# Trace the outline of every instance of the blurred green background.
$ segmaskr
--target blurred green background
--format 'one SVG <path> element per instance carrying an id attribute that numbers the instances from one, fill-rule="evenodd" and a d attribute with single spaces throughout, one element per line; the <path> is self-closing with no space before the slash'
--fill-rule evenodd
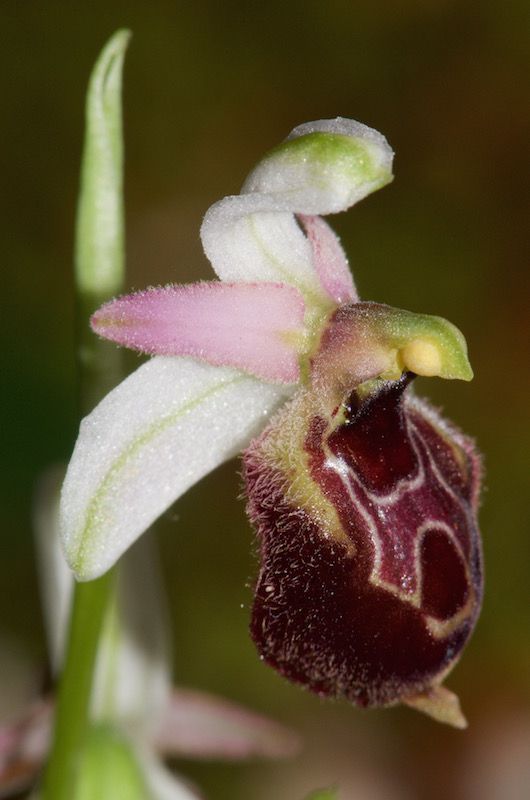
<path id="1" fill-rule="evenodd" d="M 382 130 L 396 151 L 395 182 L 333 222 L 348 252 L 362 297 L 447 317 L 466 333 L 476 377 L 470 385 L 426 380 L 420 387 L 477 441 L 484 453 L 487 472 L 482 514 L 487 580 L 484 610 L 474 638 L 447 684 L 460 694 L 471 727 L 464 733 L 448 730 L 406 709 L 364 713 L 342 704 L 325 703 L 284 682 L 260 663 L 246 634 L 255 569 L 252 534 L 245 518 L 236 463 L 225 466 L 187 494 L 161 523 L 160 534 L 174 625 L 176 675 L 179 683 L 223 694 L 287 722 L 303 734 L 306 749 L 292 762 L 233 765 L 181 763 L 176 767 L 199 783 L 210 800 L 295 800 L 317 786 L 337 784 L 344 800 L 506 800 L 530 795 L 530 543 L 528 519 L 529 405 L 528 266 L 529 13 L 528 2 L 468 2 L 448 0 L 260 2 L 139 0 L 75 3 L 36 1 L 2 4 L 2 124 L 4 276 L 8 285 L 3 308 L 2 509 L 0 711 L 11 709 L 46 661 L 32 544 L 31 499 L 35 481 L 46 465 L 68 459 L 76 434 L 73 329 L 72 244 L 86 82 L 97 53 L 115 28 L 128 26 L 134 33 L 125 68 L 126 176 L 128 287 L 213 277 L 197 237 L 202 215 L 213 201 L 238 190 L 246 174 L 262 154 L 302 121 L 343 115 Z"/>

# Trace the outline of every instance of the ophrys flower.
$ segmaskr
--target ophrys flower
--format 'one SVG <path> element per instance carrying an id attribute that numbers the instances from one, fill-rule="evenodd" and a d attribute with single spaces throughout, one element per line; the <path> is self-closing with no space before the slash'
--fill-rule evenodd
<path id="1" fill-rule="evenodd" d="M 345 255 L 336 236 L 319 215 L 340 212 L 391 180 L 392 152 L 383 136 L 363 125 L 339 118 L 300 126 L 252 170 L 239 196 L 225 198 L 208 211 L 201 232 L 203 245 L 220 281 L 153 289 L 109 302 L 94 315 L 93 326 L 100 335 L 155 356 L 124 381 L 84 420 L 63 491 L 63 536 L 67 557 L 79 580 L 100 576 L 173 501 L 209 471 L 247 446 L 245 470 L 250 516 L 257 527 L 262 561 L 253 613 L 252 635 L 263 657 L 284 674 L 322 694 L 344 696 L 361 705 L 387 705 L 405 701 L 457 726 L 464 724 L 456 699 L 440 685 L 471 633 L 481 601 L 481 556 L 476 520 L 480 468 L 471 443 L 407 388 L 415 375 L 471 379 L 464 336 L 448 321 L 358 300 Z"/>

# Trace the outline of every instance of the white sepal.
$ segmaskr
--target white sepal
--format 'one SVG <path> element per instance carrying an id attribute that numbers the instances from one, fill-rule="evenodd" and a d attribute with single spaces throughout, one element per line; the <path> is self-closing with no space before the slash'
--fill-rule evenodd
<path id="1" fill-rule="evenodd" d="M 157 357 L 143 365 L 117 387 L 82 421 L 79 435 L 64 483 L 61 502 L 61 533 L 67 560 L 80 581 L 96 578 L 110 568 L 127 548 L 185 491 L 213 469 L 239 452 L 265 425 L 269 415 L 292 391 L 276 385 L 266 384 L 235 370 L 202 364 L 187 358 Z"/>
<path id="2" fill-rule="evenodd" d="M 107 610 L 99 647 L 92 694 L 91 713 L 93 719 L 111 723 L 116 722 L 142 739 L 149 739 L 158 726 L 158 720 L 170 702 L 171 692 L 171 667 L 168 614 L 162 590 L 162 584 L 156 550 L 151 535 L 142 537 L 120 560 L 116 585 L 112 601 Z"/>
<path id="3" fill-rule="evenodd" d="M 171 662 L 168 632 L 168 617 L 159 574 L 157 555 L 150 536 L 146 536 L 136 543 L 121 560 L 111 601 L 106 611 L 102 634 L 99 642 L 91 704 L 91 719 L 124 725 L 130 730 L 147 738 L 157 729 L 159 720 L 171 698 L 170 666 Z M 34 519 L 38 550 L 41 591 L 45 615 L 51 665 L 55 675 L 62 668 L 74 578 L 60 546 L 58 517 L 59 489 L 65 470 L 59 467 L 48 471 L 40 483 L 34 507 Z"/>
<path id="4" fill-rule="evenodd" d="M 73 585 L 72 574 L 65 561 L 59 538 L 59 511 L 60 489 L 64 478 L 65 468 L 60 465 L 47 470 L 39 481 L 33 504 L 33 524 L 38 562 L 38 572 L 50 663 L 54 676 L 58 675 L 62 666 L 69 619 Z"/>
<path id="5" fill-rule="evenodd" d="M 150 793 L 150 800 L 203 800 L 202 796 L 186 782 L 178 778 L 169 771 L 151 750 L 142 748 L 136 750 L 136 757 L 142 769 L 145 782 Z"/>
<path id="6" fill-rule="evenodd" d="M 205 215 L 201 229 L 201 237 L 204 250 L 219 278 L 226 282 L 281 282 L 295 287 L 303 294 L 306 301 L 310 303 L 314 295 L 318 298 L 325 297 L 313 264 L 311 246 L 293 216 L 291 205 L 285 198 L 262 194 L 244 194 L 225 198 L 212 206 Z"/>
<path id="7" fill-rule="evenodd" d="M 218 276 L 225 281 L 279 281 L 291 284 L 300 290 L 309 304 L 324 304 L 329 300 L 315 270 L 311 247 L 297 224 L 295 215 L 321 215 L 343 211 L 369 194 L 392 180 L 392 151 L 382 134 L 356 122 L 339 118 L 309 123 L 295 128 L 288 139 L 265 156 L 247 178 L 240 195 L 225 198 L 211 207 L 205 216 L 201 230 L 201 236 L 205 252 Z"/>

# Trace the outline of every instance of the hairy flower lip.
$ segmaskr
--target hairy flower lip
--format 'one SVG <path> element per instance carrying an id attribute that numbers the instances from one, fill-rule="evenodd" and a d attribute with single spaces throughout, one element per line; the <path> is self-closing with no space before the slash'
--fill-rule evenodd
<path id="1" fill-rule="evenodd" d="M 322 515 L 311 506 L 302 507 L 285 494 L 285 466 L 275 465 L 274 454 L 280 447 L 270 447 L 270 437 L 283 435 L 273 419 L 267 431 L 245 452 L 244 463 L 249 502 L 248 512 L 259 533 L 261 566 L 256 591 L 251 634 L 263 658 L 285 676 L 323 695 L 342 696 L 359 705 L 391 705 L 404 701 L 456 727 L 466 726 L 455 697 L 439 686 L 454 664 L 469 637 L 478 616 L 482 594 L 480 541 L 470 512 L 465 510 L 466 498 L 452 500 L 455 489 L 443 488 L 444 503 L 454 502 L 455 523 L 471 525 L 459 535 L 471 538 L 471 550 L 466 552 L 466 577 L 455 577 L 454 600 L 429 572 L 430 602 L 442 603 L 434 617 L 424 608 L 425 588 L 420 580 L 413 595 L 397 590 L 395 584 L 384 577 L 384 562 L 366 545 L 362 525 L 371 503 L 383 502 L 385 496 L 374 495 L 361 515 L 350 505 L 353 501 L 340 483 L 330 484 L 328 447 L 323 447 L 322 462 L 315 461 L 321 433 L 308 431 L 306 445 L 311 447 L 310 469 L 317 483 L 325 476 L 329 486 L 323 492 L 333 501 L 344 529 L 361 524 L 351 549 L 329 529 L 321 530 Z M 430 522 L 417 530 L 416 560 L 423 551 L 441 554 L 445 570 L 455 570 L 452 539 L 446 539 L 442 522 Z M 353 429 L 368 419 L 385 393 L 397 390 L 399 398 L 415 376 L 406 373 L 398 382 L 385 382 L 374 396 L 349 405 L 355 411 L 342 425 L 343 430 Z M 444 424 L 437 418 L 438 429 L 429 423 L 431 440 L 423 457 L 440 459 Z M 429 480 L 445 481 L 456 464 L 448 452 Z M 425 405 L 413 398 L 402 405 L 411 420 L 421 414 Z M 402 497 L 422 491 L 424 477 L 419 485 L 413 482 Z M 409 641 L 412 654 L 409 658 L 401 652 L 401 642 Z M 367 439 L 376 443 L 378 434 L 384 442 L 384 428 Z M 478 480 L 471 456 L 466 456 L 473 473 L 472 482 Z M 289 426 L 288 415 L 283 413 L 279 424 Z M 430 551 L 423 550 L 429 534 Z M 321 430 L 329 428 L 323 419 Z M 335 478 L 345 474 L 340 468 Z M 446 478 L 441 477 L 442 462 Z"/>

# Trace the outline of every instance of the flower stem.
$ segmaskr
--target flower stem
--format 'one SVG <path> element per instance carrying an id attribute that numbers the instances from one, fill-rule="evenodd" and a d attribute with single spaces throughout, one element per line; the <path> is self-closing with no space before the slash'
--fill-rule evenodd
<path id="1" fill-rule="evenodd" d="M 75 280 L 77 289 L 79 406 L 81 416 L 90 411 L 106 392 L 121 379 L 121 356 L 115 348 L 99 341 L 89 332 L 88 319 L 99 304 L 116 294 L 122 287 L 124 274 L 123 157 L 121 90 L 123 61 L 130 33 L 121 29 L 114 34 L 103 49 L 91 74 L 86 100 L 86 127 L 77 220 L 75 258 Z M 115 570 L 89 583 L 75 583 L 65 659 L 58 689 L 54 738 L 42 789 L 42 800 L 74 800 L 76 793 L 79 765 L 90 722 L 89 714 L 94 671 L 103 623 L 115 582 Z"/>
<path id="2" fill-rule="evenodd" d="M 100 634 L 107 604 L 114 582 L 114 572 L 110 571 L 93 582 L 76 584 L 71 615 L 65 664 L 58 691 L 55 725 L 55 736 L 42 791 L 43 800 L 70 800 L 74 797 L 79 759 L 86 735 L 93 675 Z"/>

